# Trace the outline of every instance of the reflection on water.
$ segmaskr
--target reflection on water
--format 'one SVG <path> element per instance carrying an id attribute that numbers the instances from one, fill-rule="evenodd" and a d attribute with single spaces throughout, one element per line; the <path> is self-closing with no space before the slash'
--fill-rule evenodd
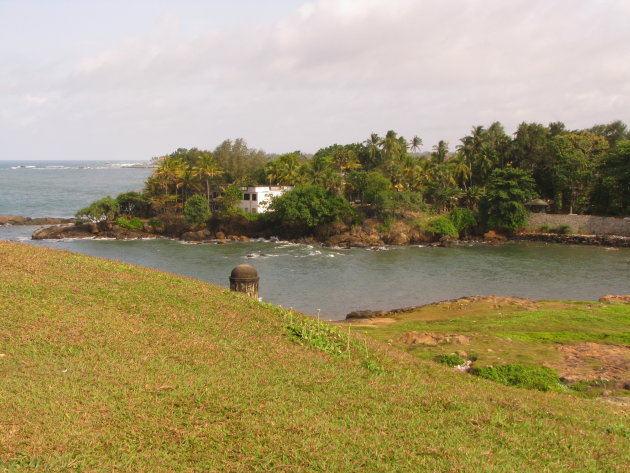
<path id="1" fill-rule="evenodd" d="M 0 238 L 19 241 L 123 261 L 192 277 L 227 287 L 229 274 L 234 266 L 243 263 L 255 265 L 260 276 L 260 294 L 265 301 L 313 314 L 320 308 L 322 317 L 330 319 L 342 319 L 349 311 L 361 309 L 390 309 L 427 303 L 469 295 L 498 295 L 550 299 L 594 300 L 605 294 L 630 294 L 630 248 L 610 252 L 604 248 L 568 246 L 537 243 L 510 243 L 500 246 L 470 245 L 453 248 L 396 247 L 381 251 L 358 249 L 332 249 L 278 242 L 261 242 L 197 245 L 162 239 L 125 241 L 107 240 L 78 240 L 35 242 L 28 240 L 33 227 L 0 227 Z"/>

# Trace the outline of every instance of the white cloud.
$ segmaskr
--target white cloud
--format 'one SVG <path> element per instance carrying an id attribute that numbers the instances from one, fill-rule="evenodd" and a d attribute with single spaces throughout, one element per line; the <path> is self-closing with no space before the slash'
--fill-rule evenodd
<path id="1" fill-rule="evenodd" d="M 32 99 L 23 110 L 54 93 L 65 102 L 61 119 L 50 107 L 47 116 L 37 115 L 37 119 L 59 127 L 89 127 L 92 138 L 102 129 L 104 147 L 120 129 L 139 130 L 123 137 L 134 152 L 157 154 L 178 146 L 212 146 L 225 137 L 245 136 L 253 146 L 279 152 L 300 148 L 310 151 L 330 143 L 360 140 L 373 131 L 383 133 L 391 127 L 406 135 L 422 135 L 427 148 L 442 138 L 455 142 L 474 125 L 500 120 L 511 132 L 520 121 L 565 121 L 570 128 L 619 119 L 628 121 L 630 72 L 630 9 L 628 1 L 505 0 L 321 0 L 305 3 L 273 24 L 247 22 L 238 26 L 214 27 L 192 37 L 186 33 L 187 18 L 165 17 L 150 34 L 115 39 L 111 47 L 73 60 L 72 68 L 61 75 L 59 63 L 46 66 L 51 73 L 12 82 L 11 91 Z M 0 86 L 9 81 L 0 72 Z"/>

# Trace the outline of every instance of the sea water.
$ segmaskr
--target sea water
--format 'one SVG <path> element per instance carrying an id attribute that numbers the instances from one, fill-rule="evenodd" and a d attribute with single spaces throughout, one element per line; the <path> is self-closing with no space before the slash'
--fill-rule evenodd
<path id="1" fill-rule="evenodd" d="M 122 167 L 130 163 L 91 161 L 0 161 L 0 216 L 13 215 L 29 217 L 72 217 L 79 210 L 85 207 L 95 200 L 108 195 L 114 197 L 122 192 L 142 190 L 146 178 L 150 175 L 151 169 Z"/>

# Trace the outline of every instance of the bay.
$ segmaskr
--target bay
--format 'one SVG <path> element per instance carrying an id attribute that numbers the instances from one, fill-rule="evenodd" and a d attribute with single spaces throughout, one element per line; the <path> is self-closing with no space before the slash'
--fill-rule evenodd
<path id="1" fill-rule="evenodd" d="M 596 300 L 604 294 L 626 294 L 630 292 L 630 249 L 609 250 L 599 247 L 582 247 L 537 243 L 513 242 L 498 246 L 474 244 L 451 248 L 411 247 L 391 247 L 385 250 L 345 249 L 322 248 L 281 242 L 261 242 L 217 244 L 188 244 L 165 239 L 120 241 L 114 240 L 72 240 L 32 241 L 29 236 L 34 227 L 0 227 L 0 238 L 92 255 L 158 269 L 210 282 L 228 288 L 230 271 L 238 264 L 252 264 L 260 275 L 260 294 L 263 300 L 315 315 L 319 311 L 322 319 L 341 320 L 350 311 L 363 309 L 384 310 L 417 305 L 472 295 L 492 295 L 525 297 L 539 299 Z"/>
<path id="2" fill-rule="evenodd" d="M 496 246 L 481 244 L 465 244 L 457 248 L 392 247 L 379 251 L 360 249 L 335 249 L 266 241 L 240 243 L 192 245 L 165 239 L 121 241 L 111 240 L 71 240 L 31 241 L 30 236 L 35 227 L 0 226 L 0 239 L 72 251 L 158 269 L 210 282 L 228 288 L 230 271 L 238 264 L 247 263 L 256 267 L 261 278 L 260 293 L 262 300 L 315 315 L 319 311 L 323 319 L 340 320 L 350 311 L 363 309 L 382 310 L 423 304 L 472 295 L 492 295 L 545 299 L 596 300 L 604 294 L 630 294 L 630 249 L 609 250 L 605 248 L 517 242 Z M 32 162 L 5 162 L 0 162 L 0 215 L 49 216 L 68 217 L 97 198 L 132 190 L 140 190 L 151 170 L 113 167 L 98 162 L 39 162 L 35 168 L 20 168 L 15 166 L 36 165 Z"/>

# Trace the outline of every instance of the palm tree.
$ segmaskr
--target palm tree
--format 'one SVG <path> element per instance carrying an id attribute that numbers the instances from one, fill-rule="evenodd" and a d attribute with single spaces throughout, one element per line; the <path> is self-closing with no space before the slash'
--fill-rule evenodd
<path id="1" fill-rule="evenodd" d="M 413 152 L 418 152 L 423 143 L 422 139 L 418 136 L 416 135 L 410 140 L 409 145 L 409 149 Z"/>
<path id="2" fill-rule="evenodd" d="M 206 190 L 206 197 L 209 203 L 210 201 L 210 181 L 214 179 L 217 176 L 223 174 L 223 171 L 219 165 L 214 159 L 212 155 L 208 153 L 205 153 L 199 156 L 198 164 L 194 168 L 195 176 L 204 181 Z"/>
<path id="3" fill-rule="evenodd" d="M 380 145 L 384 155 L 384 162 L 383 164 L 387 167 L 404 153 L 405 150 L 403 149 L 402 144 L 396 132 L 392 130 L 389 130 L 384 138 L 380 141 Z M 406 147 L 406 140 L 405 145 Z"/>
<path id="4" fill-rule="evenodd" d="M 370 137 L 366 140 L 364 142 L 368 150 L 368 154 L 370 158 L 372 165 L 377 165 L 377 155 L 379 151 L 381 140 L 377 133 L 371 133 Z"/>
<path id="5" fill-rule="evenodd" d="M 448 155 L 449 149 L 448 151 L 449 144 L 443 140 L 440 140 L 436 146 L 433 146 L 433 152 L 431 155 L 431 159 L 435 162 L 439 163 L 443 163 Z"/>

